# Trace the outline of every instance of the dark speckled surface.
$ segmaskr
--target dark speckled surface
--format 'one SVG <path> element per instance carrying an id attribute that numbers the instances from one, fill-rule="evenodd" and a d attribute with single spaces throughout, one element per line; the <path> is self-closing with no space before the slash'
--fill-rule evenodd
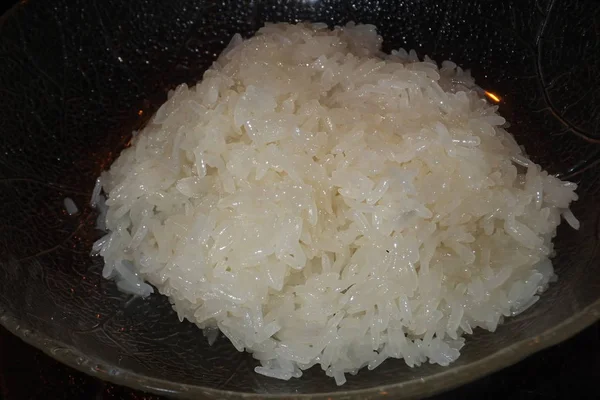
<path id="1" fill-rule="evenodd" d="M 598 97 L 600 90 L 600 8 L 596 1 L 540 0 L 497 1 L 485 0 L 397 0 L 243 1 L 157 0 L 25 0 L 0 21 L 0 323 L 53 356 L 91 374 L 140 388 L 175 391 L 183 396 L 235 397 L 233 393 L 302 395 L 313 396 L 383 397 L 389 392 L 412 398 L 453 386 L 515 362 L 535 351 L 562 340 L 600 317 L 600 208 L 600 117 Z M 461 358 L 448 369 L 429 365 L 410 370 L 401 361 L 389 360 L 374 372 L 362 371 L 341 389 L 317 370 L 309 370 L 302 379 L 285 383 L 252 374 L 255 363 L 250 356 L 236 352 L 223 338 L 210 348 L 190 323 L 179 323 L 165 298 L 155 295 L 144 301 L 120 294 L 113 283 L 100 279 L 101 261 L 89 257 L 89 249 L 98 232 L 93 229 L 94 211 L 86 206 L 96 176 L 117 156 L 134 128 L 141 126 L 174 85 L 195 81 L 235 31 L 250 34 L 265 21 L 294 21 L 304 19 L 341 23 L 351 20 L 379 25 L 387 50 L 403 45 L 440 61 L 449 58 L 472 71 L 481 86 L 502 95 L 501 111 L 512 125 L 511 130 L 535 160 L 546 168 L 580 183 L 581 199 L 572 210 L 583 220 L 582 229 L 575 233 L 561 226 L 558 233 L 556 263 L 560 279 L 530 311 L 509 320 L 494 334 L 478 332 L 470 338 Z M 61 204 L 67 195 L 81 207 L 81 213 L 73 217 L 66 215 Z M 2 355 L 2 364 L 11 366 L 10 356 Z M 567 373 L 570 363 L 555 367 Z M 50 367 L 50 375 L 63 367 Z"/>

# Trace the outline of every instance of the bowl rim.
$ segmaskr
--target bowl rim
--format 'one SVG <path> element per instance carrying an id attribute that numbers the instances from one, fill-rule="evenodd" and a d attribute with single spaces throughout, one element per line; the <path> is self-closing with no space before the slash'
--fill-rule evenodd
<path id="1" fill-rule="evenodd" d="M 475 362 L 443 370 L 428 377 L 368 388 L 336 392 L 292 394 L 270 394 L 230 391 L 190 384 L 183 384 L 159 378 L 148 377 L 132 371 L 116 367 L 97 358 L 87 356 L 77 349 L 32 328 L 0 305 L 0 325 L 19 338 L 56 360 L 68 366 L 93 377 L 119 385 L 164 396 L 186 399 L 213 398 L 240 399 L 271 399 L 280 398 L 304 400 L 312 399 L 327 400 L 334 398 L 354 398 L 358 399 L 391 398 L 409 400 L 427 397 L 452 389 L 484 377 L 499 370 L 512 365 L 540 351 L 566 340 L 600 320 L 600 298 L 582 310 L 533 338 L 522 340 L 486 356 Z M 0 16 L 0 29 L 9 15 L 19 8 L 26 6 L 27 2 L 18 2 Z"/>
<path id="2" fill-rule="evenodd" d="M 190 384 L 178 383 L 159 378 L 148 377 L 129 370 L 116 367 L 96 358 L 87 356 L 76 349 L 31 328 L 0 306 L 0 324 L 13 334 L 61 363 L 93 377 L 119 385 L 160 395 L 185 399 L 213 398 L 238 399 L 269 399 L 282 398 L 304 400 L 312 399 L 327 400 L 334 398 L 344 398 L 369 399 L 386 397 L 409 400 L 427 397 L 449 390 L 483 377 L 516 363 L 539 351 L 555 345 L 571 337 L 600 320 L 600 299 L 554 327 L 533 338 L 522 340 L 486 356 L 475 362 L 443 370 L 428 377 L 369 388 L 336 392 L 292 394 L 271 394 L 230 391 Z"/>

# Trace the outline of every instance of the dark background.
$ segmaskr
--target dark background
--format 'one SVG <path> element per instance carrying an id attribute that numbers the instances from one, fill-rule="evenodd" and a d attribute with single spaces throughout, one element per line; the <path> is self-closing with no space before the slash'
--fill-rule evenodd
<path id="1" fill-rule="evenodd" d="M 571 339 L 553 348 L 540 352 L 516 365 L 450 392 L 435 397 L 434 400 L 495 399 L 600 399 L 600 324 L 597 323 Z M 83 400 L 128 399 L 162 400 L 162 397 L 151 395 L 106 383 L 62 365 L 40 351 L 31 347 L 0 327 L 0 400 L 52 399 L 79 399 Z M 0 14 L 4 12 L 6 6 L 0 4 Z"/>
<path id="2" fill-rule="evenodd" d="M 600 399 L 600 324 L 597 323 L 571 339 L 559 345 L 536 354 L 518 364 L 455 390 L 435 397 L 429 400 L 461 400 L 508 399 L 512 400 L 555 399 Z M 64 366 L 38 350 L 33 348 L 8 332 L 4 328 L 0 328 L 0 400 L 66 399 L 97 400 L 165 400 L 163 397 L 151 395 L 106 383 Z"/>

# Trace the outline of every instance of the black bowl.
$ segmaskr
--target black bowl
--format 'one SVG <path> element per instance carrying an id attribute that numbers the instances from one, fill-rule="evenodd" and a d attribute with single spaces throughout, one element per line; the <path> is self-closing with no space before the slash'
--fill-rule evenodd
<path id="1" fill-rule="evenodd" d="M 407 398 L 423 396 L 463 383 L 515 362 L 544 347 L 557 343 L 598 319 L 600 312 L 600 162 L 600 109 L 597 95 L 600 89 L 600 10 L 595 2 L 556 0 L 485 1 L 417 0 L 395 1 L 330 0 L 284 1 L 114 0 L 92 1 L 23 1 L 0 18 L 0 321 L 8 329 L 59 360 L 103 379 L 150 391 L 188 398 L 264 397 L 268 395 L 320 398 L 373 398 L 386 395 Z M 580 184 L 580 199 L 572 209 L 583 224 L 578 232 L 559 227 L 555 265 L 560 278 L 533 308 L 502 325 L 494 334 L 479 331 L 469 337 L 461 358 L 448 368 L 428 365 L 412 370 L 399 360 L 387 360 L 377 371 L 362 371 L 341 388 L 315 368 L 300 379 L 282 382 L 254 374 L 255 361 L 249 355 L 237 352 L 223 337 L 211 348 L 195 325 L 179 322 L 165 297 L 155 295 L 145 300 L 118 293 L 113 282 L 101 279 L 102 260 L 88 256 L 91 244 L 99 234 L 94 228 L 95 212 L 88 205 L 95 178 L 115 159 L 135 129 L 140 127 L 165 99 L 168 90 L 183 82 L 195 83 L 236 31 L 249 37 L 266 21 L 302 21 L 321 21 L 334 25 L 352 21 L 376 24 L 385 40 L 385 49 L 412 48 L 439 61 L 449 59 L 471 70 L 480 86 L 502 96 L 501 111 L 512 125 L 510 129 L 534 160 L 553 173 Z M 68 216 L 62 204 L 66 196 L 72 198 L 81 210 L 76 216 Z"/>

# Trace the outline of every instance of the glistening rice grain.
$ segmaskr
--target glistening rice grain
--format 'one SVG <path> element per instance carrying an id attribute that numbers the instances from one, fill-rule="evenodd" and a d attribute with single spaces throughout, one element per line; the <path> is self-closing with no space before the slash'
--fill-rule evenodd
<path id="1" fill-rule="evenodd" d="M 68 197 L 64 198 L 63 203 L 65 210 L 69 215 L 74 215 L 78 213 L 79 211 L 78 207 L 72 199 Z"/>

